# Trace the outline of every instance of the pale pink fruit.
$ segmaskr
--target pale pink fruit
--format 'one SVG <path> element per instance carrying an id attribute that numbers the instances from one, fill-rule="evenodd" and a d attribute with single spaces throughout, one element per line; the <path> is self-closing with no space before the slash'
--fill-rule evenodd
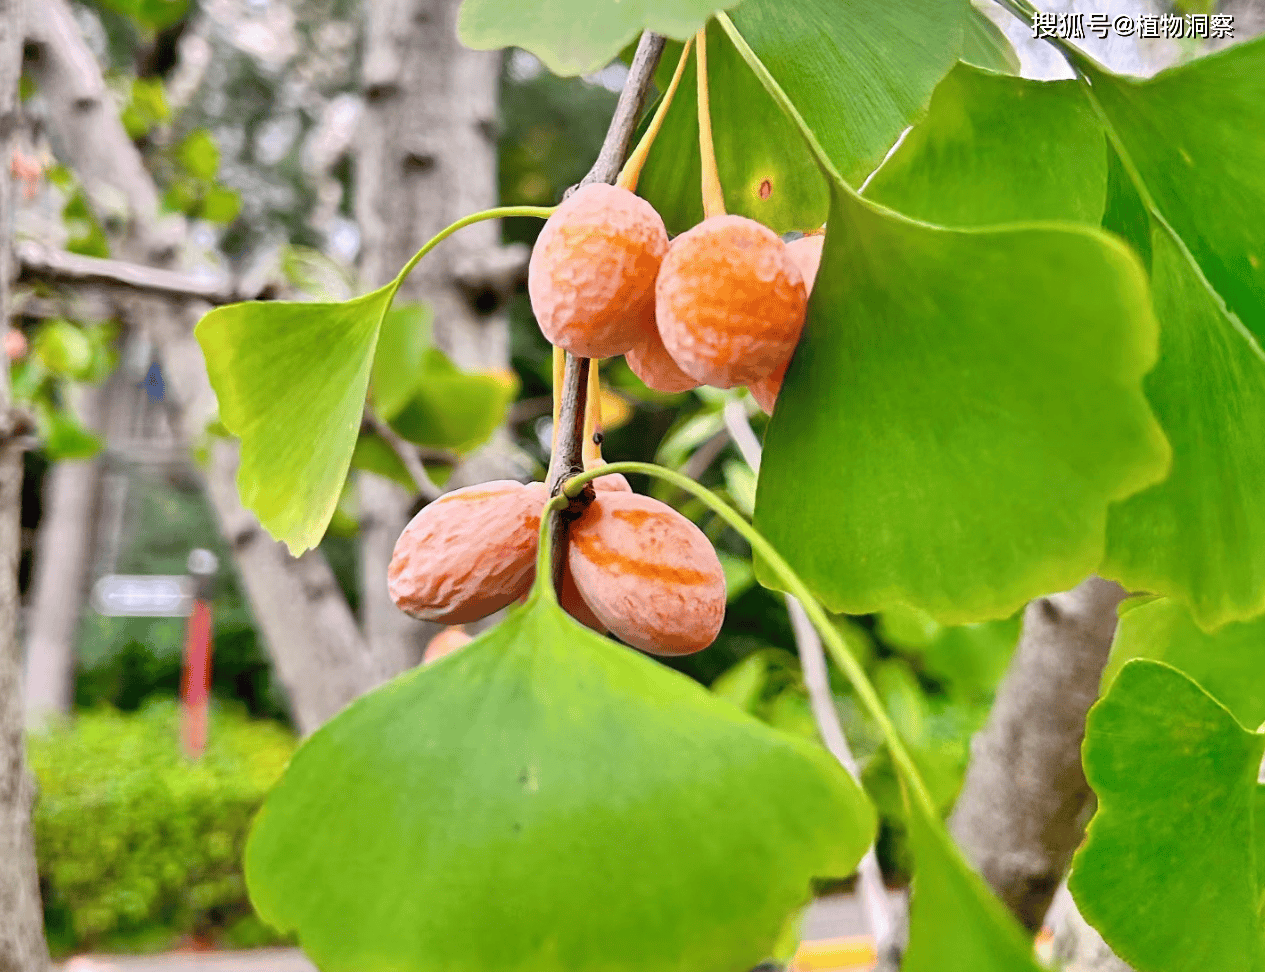
<path id="1" fill-rule="evenodd" d="M 432 638 L 429 642 L 423 654 L 422 663 L 429 664 L 452 653 L 472 641 L 472 638 L 460 625 L 447 627 Z"/>
<path id="2" fill-rule="evenodd" d="M 457 623 L 478 620 L 506 606 L 528 591 L 533 580 L 541 512 L 544 502 L 543 484 L 526 485 L 505 479 L 463 488 L 447 494 L 424 507 L 408 524 L 397 541 L 388 573 L 388 588 L 393 599 L 404 612 L 424 620 Z"/>
<path id="3" fill-rule="evenodd" d="M 713 546 L 699 528 L 670 507 L 654 499 L 631 493 L 602 491 L 571 527 L 568 563 L 580 595 L 596 617 L 615 635 L 632 646 L 657 654 L 678 655 L 700 651 L 714 641 L 723 622 L 726 599 L 725 578 Z"/>
<path id="4" fill-rule="evenodd" d="M 647 387 L 665 393 L 677 393 L 691 390 L 698 387 L 700 383 L 682 370 L 669 353 L 656 329 L 640 344 L 629 350 L 624 357 L 628 366 Z"/>
<path id="5" fill-rule="evenodd" d="M 807 295 L 801 274 L 782 240 L 767 227 L 744 217 L 730 215 L 710 218 L 674 239 L 660 269 L 656 287 L 655 317 L 664 346 L 681 370 L 700 382 L 723 388 L 748 385 L 770 374 L 792 354 L 803 326 Z"/>
<path id="6" fill-rule="evenodd" d="M 601 358 L 625 354 L 654 327 L 655 280 L 669 243 L 663 221 L 649 203 L 624 188 L 598 183 L 581 187 L 559 205 L 546 222 L 536 242 L 529 262 L 528 287 L 532 308 L 543 333 L 550 342 L 580 357 Z"/>
<path id="7" fill-rule="evenodd" d="M 820 263 L 824 245 L 824 235 L 816 234 L 798 239 L 786 244 L 787 253 L 801 272 L 806 289 L 811 292 Z M 765 413 L 771 415 L 791 359 L 789 355 L 782 364 L 766 377 L 750 384 L 747 388 Z"/>

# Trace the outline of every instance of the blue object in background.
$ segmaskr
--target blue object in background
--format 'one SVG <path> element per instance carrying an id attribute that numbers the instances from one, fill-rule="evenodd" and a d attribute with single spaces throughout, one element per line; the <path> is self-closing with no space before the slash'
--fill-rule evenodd
<path id="1" fill-rule="evenodd" d="M 154 401 L 162 401 L 164 396 L 164 383 L 159 363 L 155 360 L 150 366 L 145 376 L 144 383 L 147 395 Z"/>

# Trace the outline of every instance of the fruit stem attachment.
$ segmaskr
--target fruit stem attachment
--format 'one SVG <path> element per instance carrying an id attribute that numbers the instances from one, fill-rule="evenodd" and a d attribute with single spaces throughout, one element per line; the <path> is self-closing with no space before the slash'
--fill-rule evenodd
<path id="1" fill-rule="evenodd" d="M 597 159 L 580 184 L 613 183 L 624 161 L 665 43 L 664 36 L 646 30 L 641 37 Z M 557 495 L 566 479 L 583 470 L 582 443 L 589 362 L 566 353 L 559 397 L 556 446 L 552 453 L 547 483 L 551 495 Z M 567 511 L 573 516 L 582 510 L 585 498 L 579 498 L 566 507 L 560 506 L 549 511 L 550 543 L 549 560 L 540 562 L 551 566 L 554 590 L 560 589 L 565 566 L 568 538 Z M 591 486 L 586 496 L 591 500 Z"/>
<path id="2" fill-rule="evenodd" d="M 586 397 L 586 409 L 582 448 L 582 456 L 586 470 L 592 460 L 601 460 L 601 450 L 596 440 L 596 435 L 601 428 L 600 362 L 594 358 L 590 364 Z"/>
<path id="3" fill-rule="evenodd" d="M 552 427 L 550 456 L 552 465 L 552 456 L 558 452 L 558 440 L 561 415 L 561 395 L 564 381 L 566 354 L 562 348 L 554 346 L 552 350 Z"/>
<path id="4" fill-rule="evenodd" d="M 683 47 L 672 78 L 647 129 L 626 162 L 615 184 L 630 191 L 635 191 L 642 170 L 655 140 L 663 124 L 684 72 L 693 43 L 693 38 L 687 39 Z"/>
<path id="5" fill-rule="evenodd" d="M 635 473 L 662 479 L 699 499 L 732 528 L 747 540 L 752 549 L 791 594 L 799 600 L 835 662 L 852 684 L 862 705 L 877 725 L 888 747 L 890 755 L 910 793 L 931 820 L 939 820 L 939 814 L 914 763 L 859 662 L 855 659 L 826 613 L 804 583 L 770 543 L 739 514 L 707 489 L 686 476 L 661 466 L 638 462 L 616 462 L 572 477 L 565 483 L 562 495 L 578 495 L 595 477 L 615 473 Z"/>
<path id="6" fill-rule="evenodd" d="M 704 217 L 709 218 L 726 215 L 726 210 L 718 170 L 712 131 L 706 46 L 706 25 L 695 36 L 697 51 L 697 106 L 701 168 L 701 183 Z"/>

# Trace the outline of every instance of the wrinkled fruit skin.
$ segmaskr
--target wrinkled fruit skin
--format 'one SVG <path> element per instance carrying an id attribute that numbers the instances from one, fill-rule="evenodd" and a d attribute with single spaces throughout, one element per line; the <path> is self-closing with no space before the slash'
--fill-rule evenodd
<path id="1" fill-rule="evenodd" d="M 460 626 L 451 626 L 436 634 L 429 642 L 423 654 L 422 664 L 429 664 L 456 651 L 473 640 L 471 636 Z"/>
<path id="2" fill-rule="evenodd" d="M 825 235 L 820 233 L 795 239 L 786 245 L 786 252 L 800 271 L 806 290 L 811 293 L 820 264 L 824 247 Z"/>
<path id="3" fill-rule="evenodd" d="M 579 592 L 595 616 L 617 637 L 637 648 L 660 655 L 681 655 L 703 650 L 715 640 L 723 622 L 726 600 L 725 578 L 714 548 L 699 528 L 669 506 L 651 498 L 631 493 L 601 491 L 571 528 L 568 564 Z"/>
<path id="4" fill-rule="evenodd" d="M 533 311 L 547 340 L 577 356 L 593 358 L 610 357 L 626 353 L 654 327 L 655 280 L 669 240 L 662 219 L 649 203 L 624 188 L 597 183 L 582 187 L 561 203 L 546 222 L 537 240 L 529 262 L 528 287 Z"/>
<path id="5" fill-rule="evenodd" d="M 647 387 L 660 392 L 677 393 L 691 390 L 699 386 L 699 382 L 683 371 L 669 354 L 657 329 L 641 343 L 629 350 L 625 357 L 628 366 Z"/>
<path id="6" fill-rule="evenodd" d="M 770 375 L 748 386 L 748 390 L 761 409 L 767 415 L 772 415 L 789 363 L 789 359 Z"/>
<path id="7" fill-rule="evenodd" d="M 579 592 L 569 565 L 564 570 L 561 588 L 557 594 L 559 605 L 573 618 L 577 621 L 600 634 L 606 634 L 608 629 L 586 604 Z"/>
<path id="8" fill-rule="evenodd" d="M 801 274 L 780 238 L 768 228 L 743 216 L 711 217 L 674 239 L 664 260 L 657 280 L 655 310 L 658 328 L 666 349 L 683 371 L 700 382 L 722 388 L 749 385 L 769 375 L 792 354 L 802 329 L 808 296 Z"/>
<path id="9" fill-rule="evenodd" d="M 810 236 L 806 236 L 786 244 L 787 253 L 800 271 L 806 288 L 811 293 L 820 262 L 824 246 L 824 235 L 818 234 Z M 771 415 L 790 362 L 789 356 L 783 363 L 768 376 L 749 385 L 749 391 L 764 412 Z"/>
<path id="10" fill-rule="evenodd" d="M 533 580 L 541 511 L 545 501 L 543 484 L 525 485 L 505 479 L 463 488 L 447 494 L 424 507 L 408 524 L 397 541 L 388 573 L 388 589 L 395 603 L 405 612 L 419 619 L 454 624 L 478 620 L 506 606 L 527 592 Z"/>

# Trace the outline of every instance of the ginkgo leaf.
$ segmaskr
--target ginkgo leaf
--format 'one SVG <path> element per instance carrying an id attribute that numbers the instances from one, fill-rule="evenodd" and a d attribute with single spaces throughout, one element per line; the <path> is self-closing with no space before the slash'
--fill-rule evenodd
<path id="1" fill-rule="evenodd" d="M 1108 506 L 1161 479 L 1168 471 L 1169 449 L 1142 393 L 1142 378 L 1155 362 L 1157 333 L 1142 269 L 1128 248 L 1102 231 L 1058 225 L 1021 225 L 993 230 L 951 230 L 909 220 L 858 199 L 839 183 L 805 329 L 769 426 L 757 497 L 756 525 L 834 611 L 861 614 L 904 602 L 948 624 L 1007 616 L 1035 595 L 1072 586 L 1102 562 Z"/>
<path id="2" fill-rule="evenodd" d="M 924 110 L 932 90 L 964 50 L 964 34 L 971 10 L 968 0 L 907 0 L 901 3 L 874 3 L 867 0 L 804 0 L 791 6 L 771 0 L 748 0 L 731 13 L 742 35 L 789 94 L 845 179 L 857 185 L 878 165 L 906 127 Z M 829 207 L 828 185 L 790 121 L 751 73 L 723 32 L 713 26 L 708 32 L 708 57 L 713 135 L 727 210 L 764 222 L 778 232 L 819 228 Z M 656 206 L 671 233 L 680 232 L 702 219 L 694 61 L 693 57 L 640 178 L 639 192 Z"/>
<path id="3" fill-rule="evenodd" d="M 931 817 L 917 800 L 913 800 L 908 822 L 910 843 L 916 867 L 910 907 L 910 939 L 901 968 L 905 972 L 1039 972 L 1031 945 L 1012 916 L 961 856 L 939 820 Z"/>
<path id="4" fill-rule="evenodd" d="M 484 443 L 503 422 L 507 408 L 519 389 L 517 379 L 511 371 L 503 374 L 471 373 L 460 370 L 437 348 L 427 348 L 413 370 L 414 389 L 411 395 L 392 417 L 391 424 L 406 439 L 423 446 L 465 453 Z"/>
<path id="5" fill-rule="evenodd" d="M 417 302 L 394 303 L 384 317 L 372 365 L 370 386 L 370 400 L 376 415 L 384 421 L 390 421 L 405 407 L 423 382 L 422 367 L 427 353 L 432 347 L 432 329 L 433 315 L 429 305 Z"/>
<path id="6" fill-rule="evenodd" d="M 344 303 L 248 302 L 217 308 L 206 315 L 195 330 L 218 401 L 222 424 L 242 442 L 237 484 L 243 504 L 254 512 L 271 535 L 285 542 L 295 556 L 319 543 L 334 512 L 360 428 L 379 323 L 393 295 L 392 284 Z"/>
<path id="7" fill-rule="evenodd" d="M 1265 128 L 1265 38 L 1259 38 L 1192 61 L 1144 80 L 1114 75 L 1086 58 L 1077 61 L 1092 81 L 1092 92 L 1152 203 L 1193 255 L 1208 281 L 1226 305 L 1260 341 L 1265 340 L 1265 140 L 1259 136 Z"/>
<path id="8" fill-rule="evenodd" d="M 1110 685 L 1122 667 L 1133 658 L 1145 658 L 1164 662 L 1178 669 L 1229 709 L 1240 723 L 1251 728 L 1265 724 L 1265 618 L 1244 622 L 1226 624 L 1211 634 L 1197 626 L 1187 607 L 1172 598 L 1143 597 L 1122 604 L 1110 661 L 1103 677 L 1103 685 Z"/>
<path id="9" fill-rule="evenodd" d="M 438 663 L 413 670 L 354 703 L 304 743 L 256 821 L 247 849 L 245 875 L 259 914 L 279 928 L 296 931 L 305 950 L 325 972 L 380 969 L 463 972 L 744 972 L 769 955 L 787 918 L 809 899 L 811 878 L 849 874 L 874 835 L 875 813 L 857 786 L 822 747 L 770 729 L 690 680 L 577 624 L 539 590 L 501 624 Z"/>
<path id="10" fill-rule="evenodd" d="M 1101 571 L 1131 589 L 1172 594 L 1191 606 L 1200 625 L 1210 628 L 1234 620 L 1249 618 L 1265 611 L 1265 359 L 1258 344 L 1217 298 L 1185 251 L 1162 225 L 1151 234 L 1151 278 L 1156 312 L 1162 324 L 1160 361 L 1144 387 L 1173 447 L 1173 467 L 1168 479 L 1114 507 L 1109 520 L 1107 556 Z"/>
<path id="11" fill-rule="evenodd" d="M 954 228 L 1042 220 L 1069 220 L 1097 226 L 1106 206 L 1108 172 L 1105 134 L 1092 106 L 1076 81 L 1041 82 L 991 73 L 961 63 L 936 88 L 926 117 L 914 126 L 865 187 L 864 196 L 918 219 Z"/>
<path id="12" fill-rule="evenodd" d="M 598 70 L 617 56 L 644 28 L 682 41 L 694 34 L 714 12 L 737 3 L 712 0 L 536 0 L 527 16 L 521 4 L 508 0 L 463 0 L 458 16 L 458 36 L 466 46 L 481 50 L 518 46 L 536 55 L 553 73 L 564 76 L 584 74 Z"/>
<path id="13" fill-rule="evenodd" d="M 1133 967 L 1158 972 L 1258 972 L 1265 967 L 1265 946 L 1259 910 L 1261 894 L 1254 852 L 1257 842 L 1258 774 L 1265 748 L 1265 736 L 1244 729 L 1221 703 L 1176 669 L 1155 660 L 1133 660 L 1123 667 L 1107 694 L 1088 714 L 1084 747 L 1084 769 L 1098 800 L 1098 809 L 1073 863 L 1069 886 L 1082 914 L 1119 956 Z"/>

